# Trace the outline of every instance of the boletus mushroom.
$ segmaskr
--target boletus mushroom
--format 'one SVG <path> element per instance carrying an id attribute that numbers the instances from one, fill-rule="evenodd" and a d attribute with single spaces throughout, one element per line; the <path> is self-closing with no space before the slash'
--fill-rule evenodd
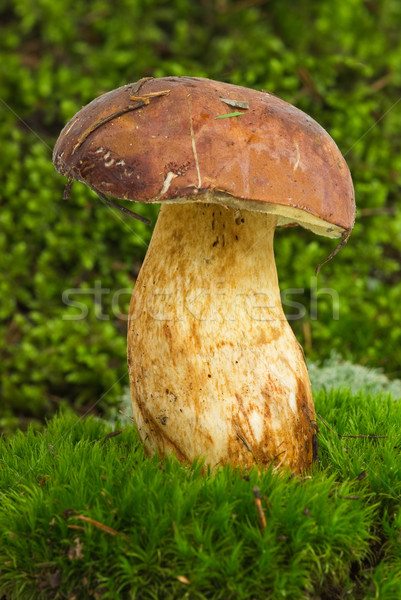
<path id="1" fill-rule="evenodd" d="M 349 170 L 337 146 L 324 129 L 303 112 L 271 94 L 211 80 L 187 77 L 169 77 L 157 79 L 147 78 L 102 95 L 80 110 L 62 131 L 54 151 L 54 164 L 60 173 L 83 182 L 103 195 L 139 202 L 156 202 L 162 204 L 153 236 L 132 296 L 128 334 L 128 359 L 134 421 L 147 452 L 175 453 L 181 461 L 190 461 L 201 455 L 209 465 L 284 465 L 298 473 L 310 468 L 314 455 L 316 427 L 314 406 L 303 352 L 286 319 L 281 304 L 273 248 L 275 227 L 297 224 L 317 234 L 346 241 L 352 229 L 355 212 L 353 188 Z"/>

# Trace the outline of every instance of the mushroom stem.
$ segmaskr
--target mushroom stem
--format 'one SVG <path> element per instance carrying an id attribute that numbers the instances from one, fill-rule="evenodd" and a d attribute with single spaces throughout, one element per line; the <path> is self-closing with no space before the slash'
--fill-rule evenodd
<path id="1" fill-rule="evenodd" d="M 174 453 L 183 461 L 203 455 L 212 467 L 227 463 L 249 467 L 254 463 L 266 465 L 285 465 L 299 473 L 310 467 L 313 457 L 313 437 L 315 433 L 315 415 L 309 380 L 301 349 L 282 310 L 273 250 L 276 217 L 262 212 L 253 212 L 197 202 L 185 204 L 166 204 L 162 206 L 149 249 L 135 287 L 131 302 L 128 335 L 128 357 L 134 420 L 147 452 Z"/>

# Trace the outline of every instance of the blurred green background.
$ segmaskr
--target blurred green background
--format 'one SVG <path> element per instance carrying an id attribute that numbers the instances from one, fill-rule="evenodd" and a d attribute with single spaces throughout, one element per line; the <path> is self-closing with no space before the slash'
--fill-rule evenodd
<path id="1" fill-rule="evenodd" d="M 324 360 L 334 350 L 343 358 L 368 367 L 380 367 L 393 378 L 400 377 L 401 307 L 401 214 L 399 203 L 401 184 L 401 3 L 397 0 L 269 0 L 200 0 L 84 0 L 2 0 L 0 7 L 0 205 L 0 316 L 1 428 L 23 425 L 26 421 L 51 415 L 65 401 L 81 413 L 90 410 L 104 414 L 117 405 L 127 383 L 125 321 L 111 305 L 116 290 L 128 289 L 118 303 L 122 314 L 127 312 L 130 294 L 152 230 L 104 207 L 86 186 L 74 184 L 70 201 L 62 200 L 65 179 L 56 173 L 51 162 L 51 150 L 62 127 L 80 107 L 102 93 L 145 76 L 186 75 L 208 77 L 259 89 L 268 89 L 310 114 L 331 133 L 349 164 L 355 184 L 358 211 L 355 228 L 347 247 L 314 278 L 314 270 L 336 244 L 299 228 L 276 233 L 277 266 L 282 290 L 301 287 L 305 292 L 287 298 L 305 304 L 306 316 L 291 323 L 310 360 Z M 62 303 L 63 290 L 80 288 L 80 300 L 89 307 L 86 320 L 66 320 L 77 310 Z M 339 294 L 339 320 L 333 320 L 330 296 L 316 293 L 321 288 L 333 288 Z M 109 290 L 99 307 L 90 291 L 98 281 Z M 158 207 L 134 207 L 155 220 Z M 309 309 L 317 303 L 316 316 Z"/>

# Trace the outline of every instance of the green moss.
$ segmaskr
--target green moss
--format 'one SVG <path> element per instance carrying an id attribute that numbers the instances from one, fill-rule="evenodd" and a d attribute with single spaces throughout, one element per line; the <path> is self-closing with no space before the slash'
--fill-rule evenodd
<path id="1" fill-rule="evenodd" d="M 307 597 L 394 598 L 399 590 L 400 554 L 399 550 L 401 403 L 384 397 L 353 396 L 346 392 L 319 393 L 316 407 L 331 430 L 322 425 L 319 435 L 320 458 L 311 477 L 294 477 L 290 473 L 267 471 L 243 473 L 224 467 L 213 473 L 202 473 L 202 462 L 183 467 L 174 459 L 146 458 L 133 427 L 117 425 L 114 437 L 109 426 L 94 418 L 80 419 L 66 411 L 47 423 L 45 432 L 37 434 L 32 429 L 0 440 L 0 590 L 10 598 L 87 597 L 122 598 L 175 598 L 182 597 L 219 599 L 250 598 L 303 598 Z M 261 534 L 252 491 L 255 484 L 260 488 L 267 527 Z M 337 435 L 381 435 L 385 438 L 349 438 Z"/>

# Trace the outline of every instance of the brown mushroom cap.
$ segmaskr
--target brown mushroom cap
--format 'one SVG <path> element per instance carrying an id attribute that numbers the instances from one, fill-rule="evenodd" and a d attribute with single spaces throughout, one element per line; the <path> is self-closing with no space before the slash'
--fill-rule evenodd
<path id="1" fill-rule="evenodd" d="M 216 202 L 236 207 L 277 214 L 279 225 L 297 223 L 327 237 L 343 237 L 351 231 L 355 216 L 354 191 L 348 167 L 338 148 L 327 132 L 308 115 L 272 94 L 206 79 L 183 77 L 169 77 L 157 79 L 144 79 L 100 96 L 79 111 L 64 128 L 55 146 L 53 159 L 58 172 L 83 182 L 110 196 L 141 202 Z"/>

